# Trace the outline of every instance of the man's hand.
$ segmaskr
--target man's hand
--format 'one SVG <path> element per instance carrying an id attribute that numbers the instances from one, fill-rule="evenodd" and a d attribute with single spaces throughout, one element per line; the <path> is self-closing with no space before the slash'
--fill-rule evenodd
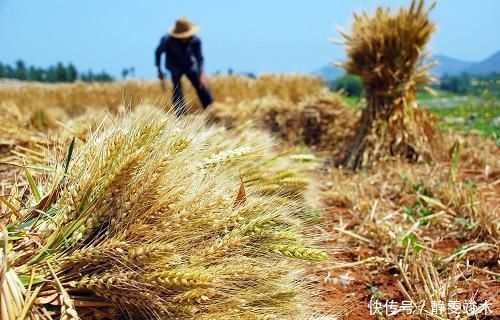
<path id="1" fill-rule="evenodd" d="M 164 79 L 164 75 L 160 67 L 157 68 L 158 74 L 158 78 L 163 81 Z"/>
<path id="2" fill-rule="evenodd" d="M 204 89 L 206 86 L 206 79 L 204 73 L 201 73 L 200 75 L 199 82 L 200 80 L 200 84 Z"/>

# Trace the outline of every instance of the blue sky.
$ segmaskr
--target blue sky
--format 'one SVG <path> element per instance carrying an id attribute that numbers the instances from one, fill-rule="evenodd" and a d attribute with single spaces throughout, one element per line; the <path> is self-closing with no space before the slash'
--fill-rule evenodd
<path id="1" fill-rule="evenodd" d="M 336 28 L 348 29 L 353 12 L 363 9 L 372 10 L 379 4 L 395 6 L 407 5 L 410 1 L 380 0 L 310 0 L 306 1 L 290 0 L 178 0 L 148 0 L 142 1 L 120 0 L 0 0 L 0 62 L 12 63 L 21 57 L 28 65 L 47 66 L 58 61 L 74 63 L 78 69 L 106 70 L 118 76 L 123 67 L 135 66 L 137 77 L 150 78 L 155 76 L 153 52 L 160 38 L 179 16 L 185 15 L 201 25 L 201 33 L 208 72 L 225 71 L 230 67 L 239 72 L 310 72 L 343 57 L 343 48 L 328 41 L 332 38 L 339 38 Z M 432 52 L 472 61 L 481 60 L 500 49 L 500 0 L 440 0 L 432 15 L 440 27 L 430 46 Z"/>

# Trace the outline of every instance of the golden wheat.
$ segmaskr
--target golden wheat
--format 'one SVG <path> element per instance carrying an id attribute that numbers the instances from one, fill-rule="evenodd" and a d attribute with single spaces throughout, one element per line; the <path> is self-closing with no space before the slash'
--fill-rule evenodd
<path id="1" fill-rule="evenodd" d="M 59 291 L 61 310 L 49 312 L 62 318 L 77 318 L 79 314 L 88 314 L 85 306 L 113 308 L 132 318 L 207 317 L 218 315 L 229 318 L 236 315 L 255 316 L 272 315 L 282 318 L 300 318 L 314 314 L 313 304 L 321 310 L 321 303 L 315 299 L 315 291 L 309 289 L 309 280 L 303 274 L 307 261 L 320 261 L 328 257 L 324 251 L 313 248 L 316 244 L 303 234 L 305 219 L 300 213 L 304 205 L 304 194 L 310 182 L 306 173 L 312 169 L 310 163 L 271 151 L 272 140 L 259 131 L 230 132 L 219 128 L 204 128 L 204 118 L 179 119 L 147 106 L 142 106 L 100 135 L 92 135 L 71 159 L 67 174 L 55 187 L 58 195 L 41 209 L 20 208 L 26 217 L 7 225 L 14 235 L 25 235 L 15 239 L 15 250 L 8 254 L 16 271 L 8 269 L 14 280 L 31 274 L 44 280 L 32 284 L 30 292 L 23 292 L 20 300 L 22 309 L 25 296 L 36 294 L 43 296 L 54 290 Z M 274 192 L 265 189 L 265 174 L 277 186 Z M 10 302 L 1 311 L 11 315 L 19 313 Z M 28 314 L 37 313 L 45 305 L 35 302 Z M 291 161 L 295 161 L 296 170 L 281 170 L 276 175 L 276 168 L 290 167 Z M 252 172 L 253 182 L 246 182 L 246 172 Z M 38 248 L 32 246 L 33 237 L 40 240 Z M 49 196 L 54 190 L 43 188 Z M 220 309 L 222 305 L 231 307 L 224 311 Z"/>
<path id="2" fill-rule="evenodd" d="M 348 59 L 340 65 L 349 73 L 361 77 L 365 88 L 367 105 L 363 111 L 355 138 L 347 150 L 341 164 L 356 169 L 363 165 L 367 165 L 383 158 L 398 156 L 416 161 L 433 159 L 434 146 L 438 146 L 439 136 L 435 128 L 435 121 L 424 111 L 417 109 L 416 98 L 416 91 L 432 80 L 428 72 L 433 64 L 424 64 L 425 47 L 436 28 L 429 16 L 433 6 L 425 9 L 424 0 L 413 0 L 409 8 L 403 8 L 394 13 L 388 8 L 379 7 L 372 16 L 364 12 L 359 15 L 354 13 L 354 21 L 349 34 L 341 32 L 343 36 Z"/>

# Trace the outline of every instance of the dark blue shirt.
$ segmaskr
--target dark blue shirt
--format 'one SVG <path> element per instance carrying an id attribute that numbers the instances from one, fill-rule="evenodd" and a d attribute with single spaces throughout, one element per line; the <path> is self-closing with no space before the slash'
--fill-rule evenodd
<path id="1" fill-rule="evenodd" d="M 164 52 L 166 55 L 165 67 L 173 73 L 193 71 L 200 73 L 203 69 L 203 63 L 204 61 L 201 48 L 201 40 L 196 36 L 191 37 L 185 42 L 170 36 L 163 36 L 155 52 L 155 63 L 158 68 L 161 62 L 161 56 Z"/>

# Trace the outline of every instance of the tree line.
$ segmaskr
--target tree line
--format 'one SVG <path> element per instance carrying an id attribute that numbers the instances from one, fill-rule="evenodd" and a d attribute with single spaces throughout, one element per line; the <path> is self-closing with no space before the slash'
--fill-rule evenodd
<path id="1" fill-rule="evenodd" d="M 106 82 L 115 81 L 114 77 L 103 71 L 96 73 L 90 70 L 83 72 L 78 71 L 72 63 L 66 65 L 60 62 L 47 68 L 28 66 L 21 60 L 19 60 L 13 65 L 4 64 L 0 62 L 0 78 L 13 79 L 24 81 L 35 81 L 52 83 L 59 82 L 73 82 L 78 80 L 86 82 Z"/>
<path id="2" fill-rule="evenodd" d="M 486 91 L 486 94 L 500 96 L 500 73 L 493 72 L 487 75 L 472 75 L 465 73 L 458 75 L 451 76 L 446 74 L 440 77 L 435 83 L 431 84 L 431 87 L 436 90 L 444 91 L 462 95 L 484 95 Z M 360 97 L 363 92 L 363 84 L 361 78 L 347 74 L 329 83 L 330 88 L 335 91 L 343 90 L 347 96 Z"/>
<path id="3" fill-rule="evenodd" d="M 500 73 L 493 72 L 487 75 L 476 76 L 465 73 L 455 76 L 443 75 L 434 86 L 434 88 L 459 94 L 467 95 L 469 94 L 476 95 L 487 94 L 500 95 Z"/>

